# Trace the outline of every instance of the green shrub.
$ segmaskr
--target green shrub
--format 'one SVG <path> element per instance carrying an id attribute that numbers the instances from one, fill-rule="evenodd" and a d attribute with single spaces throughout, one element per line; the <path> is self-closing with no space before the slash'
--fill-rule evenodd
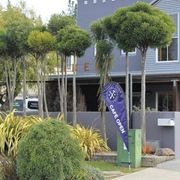
<path id="1" fill-rule="evenodd" d="M 44 179 L 53 180 L 62 180 L 66 178 L 71 177 L 77 172 L 81 169 L 81 163 L 84 158 L 79 144 L 75 139 L 71 137 L 69 128 L 66 124 L 60 121 L 54 120 L 47 120 L 32 127 L 28 133 L 21 139 L 20 144 L 18 149 L 17 160 L 17 174 L 21 180 L 46 180 Z"/>
<path id="2" fill-rule="evenodd" d="M 110 150 L 105 141 L 103 140 L 99 131 L 92 128 L 88 129 L 79 125 L 77 125 L 71 129 L 71 131 L 73 135 L 80 143 L 80 145 L 82 149 L 86 156 L 86 160 L 89 160 L 92 156 L 94 153 L 99 152 L 103 152 L 108 151 Z"/>
<path id="3" fill-rule="evenodd" d="M 104 177 L 101 171 L 98 169 L 91 166 L 85 165 L 78 174 L 77 174 L 71 179 L 74 180 L 104 180 Z"/>

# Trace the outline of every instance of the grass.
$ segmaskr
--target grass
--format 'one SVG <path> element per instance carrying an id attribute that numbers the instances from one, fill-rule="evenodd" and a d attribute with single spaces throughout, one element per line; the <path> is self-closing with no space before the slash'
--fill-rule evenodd
<path id="1" fill-rule="evenodd" d="M 102 171 L 119 171 L 125 173 L 130 173 L 135 172 L 142 169 L 143 168 L 133 168 L 129 169 L 128 167 L 121 167 L 117 165 L 114 163 L 107 162 L 103 161 L 86 161 L 86 165 L 87 164 L 96 168 L 100 169 Z"/>

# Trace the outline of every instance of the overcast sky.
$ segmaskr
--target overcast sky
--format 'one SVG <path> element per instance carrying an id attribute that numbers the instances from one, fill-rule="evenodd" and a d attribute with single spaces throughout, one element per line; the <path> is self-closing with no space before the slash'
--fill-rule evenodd
<path id="1" fill-rule="evenodd" d="M 36 14 L 41 16 L 44 22 L 47 22 L 49 19 L 51 15 L 51 14 L 58 13 L 58 14 L 62 12 L 62 10 L 65 11 L 67 10 L 68 0 L 24 0 L 26 3 L 27 7 L 33 9 L 36 13 Z M 0 0 L 0 4 L 4 7 L 6 6 L 8 0 Z M 18 4 L 18 2 L 21 0 L 10 0 L 13 5 Z"/>

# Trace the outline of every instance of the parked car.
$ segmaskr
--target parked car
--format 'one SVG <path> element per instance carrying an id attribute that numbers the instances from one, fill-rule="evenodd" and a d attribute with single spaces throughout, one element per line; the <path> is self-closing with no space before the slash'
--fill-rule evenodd
<path id="1" fill-rule="evenodd" d="M 26 109 L 26 111 L 38 111 L 38 98 L 26 98 L 25 102 L 26 104 L 25 103 Z M 13 105 L 13 108 L 17 111 L 23 111 L 23 98 L 15 98 Z"/>

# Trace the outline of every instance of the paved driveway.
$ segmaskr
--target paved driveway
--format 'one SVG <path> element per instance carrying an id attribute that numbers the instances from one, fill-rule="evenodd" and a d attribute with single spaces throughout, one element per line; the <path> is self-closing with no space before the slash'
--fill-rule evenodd
<path id="1" fill-rule="evenodd" d="M 148 168 L 131 174 L 123 176 L 113 179 L 114 180 L 180 180 L 180 159 L 176 159 L 174 160 L 165 162 L 161 164 L 160 164 L 155 168 Z"/>

